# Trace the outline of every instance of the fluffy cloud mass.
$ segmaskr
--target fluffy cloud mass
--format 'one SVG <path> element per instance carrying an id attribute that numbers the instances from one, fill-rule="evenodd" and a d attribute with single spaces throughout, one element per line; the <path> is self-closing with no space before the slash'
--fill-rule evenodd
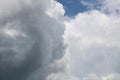
<path id="1" fill-rule="evenodd" d="M 64 15 L 64 9 L 62 9 L 62 5 L 61 5 L 55 1 L 51 0 L 0 0 L 0 80 L 45 80 L 47 76 L 48 75 L 53 72 L 56 72 L 63 69 L 57 65 L 56 60 L 61 58 L 64 54 L 64 49 L 63 38 L 62 36 L 64 32 L 64 25 L 61 21 L 54 18 L 54 15 L 52 16 L 48 15 L 47 12 L 52 13 L 52 11 L 57 15 L 63 16 Z M 49 6 L 52 6 L 52 4 L 56 5 L 53 7 L 59 7 L 63 12 L 59 12 L 54 9 L 49 11 L 48 10 Z"/>
<path id="2" fill-rule="evenodd" d="M 67 19 L 64 15 L 65 11 L 64 12 L 63 5 L 54 0 L 0 0 L 0 80 L 119 80 L 120 78 L 120 41 L 120 36 L 119 38 L 120 30 L 120 26 L 119 28 L 120 22 L 120 1 L 116 0 L 116 2 L 113 0 L 104 0 L 100 3 L 99 10 L 95 9 L 94 8 L 95 3 L 90 5 L 83 1 L 84 5 L 89 7 L 93 9 L 80 13 L 73 18 L 67 17 Z M 68 46 L 65 51 L 65 47 L 64 43 Z M 64 33 L 65 30 L 65 35 Z"/>
<path id="3" fill-rule="evenodd" d="M 112 0 L 105 0 L 100 8 L 100 10 L 96 10 L 94 9 L 87 11 L 83 13 L 79 13 L 75 18 L 68 20 L 70 21 L 65 22 L 66 27 L 65 36 L 64 34 L 65 39 L 65 43 L 69 44 L 68 45 L 68 47 L 66 51 L 67 57 L 68 58 L 66 62 L 68 66 L 68 72 L 80 80 L 119 80 L 120 78 L 120 69 L 119 71 L 120 65 L 120 41 L 119 33 L 120 35 L 120 15 L 119 17 L 120 13 L 119 14 L 120 8 L 119 10 L 120 4 L 119 6 L 120 2 L 119 0 L 116 1 Z"/>

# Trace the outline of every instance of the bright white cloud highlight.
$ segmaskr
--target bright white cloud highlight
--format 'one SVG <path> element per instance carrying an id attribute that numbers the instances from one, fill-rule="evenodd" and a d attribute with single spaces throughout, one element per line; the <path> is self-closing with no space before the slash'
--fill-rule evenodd
<path id="1" fill-rule="evenodd" d="M 58 1 L 51 0 L 51 4 L 50 7 L 47 8 L 46 15 L 47 13 L 50 17 L 59 18 L 63 16 L 64 16 L 65 12 L 64 8 L 63 10 L 63 5 L 57 2 Z"/>

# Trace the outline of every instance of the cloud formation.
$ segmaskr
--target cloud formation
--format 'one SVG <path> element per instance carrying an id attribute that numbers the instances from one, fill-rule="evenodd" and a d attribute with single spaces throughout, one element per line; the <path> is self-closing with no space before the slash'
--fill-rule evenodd
<path id="1" fill-rule="evenodd" d="M 119 0 L 113 1 L 115 0 L 103 0 L 101 10 L 107 13 L 107 14 L 111 14 L 120 16 L 120 1 Z"/>
<path id="2" fill-rule="evenodd" d="M 48 75 L 52 72 L 56 72 L 60 70 L 62 70 L 62 68 L 58 67 L 57 66 L 56 60 L 61 58 L 64 54 L 64 49 L 65 47 L 63 43 L 63 38 L 62 36 L 64 32 L 64 25 L 61 21 L 56 19 L 57 18 L 52 17 L 45 12 L 47 12 L 51 13 L 52 12 L 46 10 L 53 4 L 58 4 L 58 8 L 59 6 L 63 12 L 64 12 L 61 5 L 55 1 L 51 0 L 0 0 L 0 80 L 45 80 L 47 76 Z M 55 9 L 51 10 L 57 15 L 57 14 L 62 16 L 65 14 L 64 13 L 60 13 Z"/>
<path id="3" fill-rule="evenodd" d="M 113 0 L 104 0 L 101 2 L 101 6 L 99 6 L 99 10 L 94 9 L 94 4 L 88 4 L 84 3 L 84 5 L 93 7 L 92 9 L 79 14 L 74 17 L 76 18 L 71 18 L 67 17 L 66 22 L 64 15 L 65 12 L 62 5 L 56 1 L 52 0 L 3 0 L 5 1 L 0 0 L 0 80 L 120 80 L 120 71 L 119 69 L 120 65 L 119 61 L 120 55 L 120 39 L 119 34 L 120 16 L 119 18 L 120 12 L 119 5 L 120 1 L 118 0 L 116 2 Z M 67 45 L 67 48 L 65 52 L 65 48 L 64 41 Z M 65 38 L 63 40 L 63 33 Z M 64 32 L 65 30 L 65 35 Z"/>
<path id="4" fill-rule="evenodd" d="M 119 8 L 120 6 L 118 5 L 120 2 L 119 0 L 116 1 L 116 2 L 112 0 L 106 0 L 101 3 L 102 5 L 100 8 L 100 10 L 96 10 L 96 9 L 89 10 L 83 13 L 79 13 L 79 14 L 74 17 L 76 18 L 71 19 L 70 17 L 69 21 L 66 21 L 65 23 L 66 27 L 65 36 L 64 34 L 65 39 L 65 43 L 69 44 L 68 45 L 68 48 L 67 48 L 65 57 L 67 57 L 67 61 L 64 63 L 66 63 L 68 67 L 66 72 L 71 75 L 75 77 L 79 80 L 116 80 L 120 79 L 120 69 L 119 71 L 120 63 L 120 41 L 119 33 L 120 34 L 119 30 L 120 30 L 119 24 L 120 26 Z M 63 80 L 69 80 L 69 78 L 67 79 L 60 79 Z M 117 8 L 117 12 L 116 10 Z"/>

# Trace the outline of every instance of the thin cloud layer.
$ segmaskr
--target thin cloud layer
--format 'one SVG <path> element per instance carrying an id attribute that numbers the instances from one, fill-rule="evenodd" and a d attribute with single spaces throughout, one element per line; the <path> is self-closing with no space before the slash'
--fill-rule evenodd
<path id="1" fill-rule="evenodd" d="M 107 13 L 107 14 L 111 14 L 120 16 L 120 1 L 119 0 L 113 1 L 115 0 L 103 0 L 101 10 Z"/>
<path id="2" fill-rule="evenodd" d="M 64 32 L 64 26 L 63 22 L 59 22 L 61 21 L 54 18 L 53 18 L 46 14 L 47 10 L 52 3 L 53 5 L 53 2 L 57 4 L 58 3 L 52 0 L 0 0 L 0 80 L 45 80 L 48 75 L 52 72 L 56 72 L 60 70 L 62 70 L 62 68 L 57 65 L 56 60 L 61 58 L 64 54 L 64 49 L 63 38 L 62 36 Z M 61 18 L 64 14 L 65 13 L 58 13 L 56 10 L 56 14 L 61 14 Z M 54 12 L 55 14 L 55 9 Z"/>

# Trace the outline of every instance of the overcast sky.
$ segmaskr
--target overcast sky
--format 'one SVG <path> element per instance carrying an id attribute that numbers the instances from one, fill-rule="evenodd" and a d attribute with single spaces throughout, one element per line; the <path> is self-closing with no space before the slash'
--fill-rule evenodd
<path id="1" fill-rule="evenodd" d="M 0 0 L 0 80 L 120 80 L 120 35 L 119 37 L 120 31 L 120 0 Z"/>

